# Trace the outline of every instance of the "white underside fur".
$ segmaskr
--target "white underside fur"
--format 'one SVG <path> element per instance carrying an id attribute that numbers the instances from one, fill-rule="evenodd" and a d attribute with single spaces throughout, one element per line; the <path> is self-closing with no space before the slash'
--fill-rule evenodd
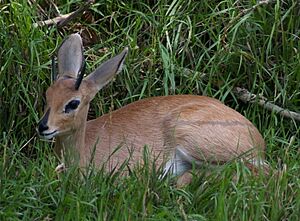
<path id="1" fill-rule="evenodd" d="M 204 163 L 188 155 L 184 149 L 180 147 L 176 147 L 173 155 L 166 163 L 163 169 L 163 174 L 159 177 L 161 178 L 165 177 L 168 173 L 169 174 L 173 176 L 179 176 L 190 170 L 192 167 L 192 165 L 200 166 Z M 255 158 L 248 161 L 254 166 L 260 168 L 258 167 L 268 166 L 268 165 L 264 160 L 259 158 L 257 159 Z"/>
<path id="2" fill-rule="evenodd" d="M 193 162 L 195 165 L 199 165 L 202 163 L 201 162 L 188 155 L 182 148 L 178 147 L 177 147 L 172 157 L 166 163 L 164 167 L 162 176 L 161 178 L 165 177 L 168 173 L 174 176 L 179 176 L 181 175 L 192 168 Z"/>

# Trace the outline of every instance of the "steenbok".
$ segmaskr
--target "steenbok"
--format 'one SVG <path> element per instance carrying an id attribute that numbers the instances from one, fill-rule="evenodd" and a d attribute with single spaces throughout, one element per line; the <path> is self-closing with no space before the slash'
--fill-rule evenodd
<path id="1" fill-rule="evenodd" d="M 69 163 L 78 163 L 80 167 L 84 168 L 92 162 L 95 166 L 104 166 L 108 171 L 118 167 L 129 158 L 129 167 L 143 162 L 143 149 L 146 144 L 158 167 L 163 167 L 163 175 L 168 173 L 177 176 L 181 176 L 190 170 L 194 164 L 199 170 L 204 163 L 215 164 L 221 164 L 240 157 L 247 161 L 247 165 L 256 167 L 260 163 L 264 164 L 263 155 L 265 147 L 264 139 L 255 126 L 239 113 L 223 104 L 217 100 L 206 96 L 184 95 L 155 97 L 141 100 L 125 106 L 93 120 L 86 121 L 90 103 L 98 91 L 111 81 L 121 70 L 128 51 L 127 47 L 118 55 L 105 62 L 91 74 L 84 78 L 82 69 L 84 65 L 82 40 L 79 34 L 72 34 L 62 43 L 58 51 L 58 75 L 56 80 L 48 89 L 46 93 L 46 106 L 45 113 L 39 123 L 38 128 L 39 135 L 47 140 L 55 137 L 55 151 L 60 155 L 64 152 L 64 157 L 72 159 Z"/>

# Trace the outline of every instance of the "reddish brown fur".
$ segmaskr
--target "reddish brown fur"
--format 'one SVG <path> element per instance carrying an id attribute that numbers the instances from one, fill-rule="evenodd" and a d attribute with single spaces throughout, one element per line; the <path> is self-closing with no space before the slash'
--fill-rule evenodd
<path id="1" fill-rule="evenodd" d="M 47 103 L 51 109 L 48 122 L 49 127 L 58 128 L 60 132 L 57 137 L 55 150 L 59 153 L 64 149 L 71 149 L 79 155 L 81 167 L 85 167 L 90 160 L 94 148 L 95 151 L 94 162 L 98 166 L 104 163 L 119 144 L 123 146 L 110 158 L 109 168 L 113 167 L 122 162 L 129 157 L 131 149 L 133 151 L 131 163 L 135 163 L 141 160 L 143 146 L 147 145 L 155 156 L 159 156 L 158 165 L 169 159 L 175 148 L 180 147 L 190 156 L 197 161 L 206 161 L 223 163 L 231 160 L 241 155 L 251 151 L 251 158 L 256 156 L 265 149 L 264 141 L 261 135 L 251 122 L 234 110 L 224 105 L 218 100 L 203 96 L 183 95 L 159 97 L 155 97 L 138 101 L 90 121 L 86 121 L 89 104 L 97 90 L 93 83 L 84 80 L 78 91 L 74 90 L 74 79 L 60 79 L 47 90 Z M 81 98 L 81 104 L 77 113 L 69 116 L 62 115 L 62 110 L 65 104 L 74 97 Z"/>
<path id="2" fill-rule="evenodd" d="M 93 143 L 99 137 L 100 146 L 96 151 L 98 159 L 107 154 L 107 150 L 112 150 L 121 143 L 126 143 L 127 146 L 132 147 L 139 148 L 146 144 L 153 148 L 154 152 L 161 153 L 168 152 L 178 146 L 182 147 L 194 158 L 200 161 L 206 161 L 225 162 L 245 153 L 255 147 L 262 149 L 264 148 L 264 141 L 257 129 L 245 118 L 235 111 L 225 106 L 220 102 L 212 98 L 200 96 L 182 95 L 180 96 L 156 97 L 139 101 L 124 107 L 95 120 L 87 122 L 86 143 Z M 126 150 L 121 158 L 128 155 Z M 136 152 L 139 158 L 140 151 Z M 256 151 L 251 153 L 256 155 Z"/>

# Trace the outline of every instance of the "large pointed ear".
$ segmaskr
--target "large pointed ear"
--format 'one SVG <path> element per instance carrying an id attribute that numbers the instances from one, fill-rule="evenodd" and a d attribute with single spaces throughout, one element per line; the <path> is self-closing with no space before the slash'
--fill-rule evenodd
<path id="1" fill-rule="evenodd" d="M 112 80 L 114 76 L 118 74 L 122 69 L 123 64 L 128 53 L 128 47 L 126 47 L 120 54 L 110 59 L 105 62 L 92 73 L 85 78 L 85 80 L 92 82 L 97 88 L 97 90 L 99 90 Z"/>
<path id="2" fill-rule="evenodd" d="M 81 68 L 83 59 L 83 51 L 82 40 L 79 34 L 73 34 L 68 37 L 68 38 L 64 40 L 59 48 L 58 53 L 58 78 L 61 77 L 67 77 L 76 78 Z"/>

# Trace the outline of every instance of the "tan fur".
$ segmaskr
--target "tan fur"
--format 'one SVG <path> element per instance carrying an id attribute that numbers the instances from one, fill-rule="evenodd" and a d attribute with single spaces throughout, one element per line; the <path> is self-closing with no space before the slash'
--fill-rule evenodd
<path id="1" fill-rule="evenodd" d="M 80 166 L 85 167 L 89 162 L 94 151 L 93 162 L 98 166 L 105 163 L 118 145 L 123 146 L 109 159 L 108 170 L 123 162 L 132 154 L 131 165 L 141 160 L 143 147 L 147 145 L 160 164 L 169 159 L 176 147 L 181 147 L 194 161 L 205 161 L 213 163 L 224 163 L 250 151 L 248 158 L 254 158 L 258 157 L 259 152 L 263 152 L 265 145 L 261 135 L 251 122 L 234 110 L 224 105 L 218 100 L 204 96 L 182 95 L 149 98 L 135 102 L 117 110 L 90 121 L 86 121 L 89 104 L 94 89 L 93 84 L 87 81 L 83 82 L 79 91 L 74 90 L 74 79 L 60 79 L 47 90 L 47 104 L 51 109 L 48 122 L 49 127 L 56 127 L 62 132 L 57 137 L 55 149 L 59 154 L 62 149 L 74 149 L 70 152 L 76 153 L 80 161 Z M 78 96 L 82 102 L 77 113 L 68 117 L 61 113 L 66 102 Z"/>
<path id="2" fill-rule="evenodd" d="M 58 51 L 58 61 L 59 77 L 54 84 L 49 87 L 46 93 L 47 105 L 45 114 L 39 123 L 38 130 L 41 136 L 47 139 L 56 138 L 55 150 L 57 154 L 64 157 L 67 164 L 79 163 L 80 167 L 85 167 L 91 162 L 97 166 L 105 165 L 107 170 L 111 170 L 130 158 L 129 165 L 133 166 L 142 161 L 144 146 L 147 145 L 152 157 L 156 159 L 157 166 L 163 165 L 163 176 L 168 173 L 184 176 L 191 168 L 193 164 L 200 167 L 203 162 L 215 164 L 227 162 L 241 156 L 255 166 L 264 160 L 262 155 L 265 145 L 262 136 L 251 122 L 234 110 L 224 105 L 218 100 L 204 96 L 182 95 L 149 98 L 135 102 L 117 110 L 90 121 L 86 121 L 90 102 L 98 91 L 110 81 L 120 72 L 128 52 L 128 48 L 124 49 L 120 54 L 106 61 L 92 73 L 84 78 L 80 77 L 84 71 L 83 60 L 83 51 L 82 40 L 79 34 L 72 34 L 63 41 Z"/>

